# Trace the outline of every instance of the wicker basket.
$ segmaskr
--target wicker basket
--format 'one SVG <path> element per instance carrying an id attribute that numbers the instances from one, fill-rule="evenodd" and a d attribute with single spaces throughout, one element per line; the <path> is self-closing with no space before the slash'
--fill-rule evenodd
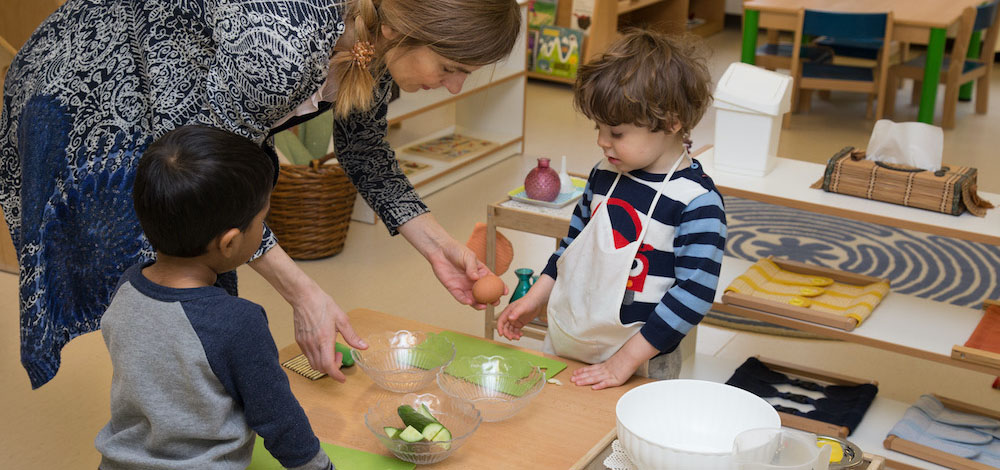
<path id="1" fill-rule="evenodd" d="M 322 165 L 335 155 L 331 153 L 321 159 L 314 160 L 308 165 L 280 165 L 278 182 L 271 195 L 271 207 L 266 219 L 267 224 L 275 234 L 281 247 L 294 259 L 317 259 L 335 255 L 342 251 L 346 239 L 355 200 L 356 189 L 340 165 Z"/>

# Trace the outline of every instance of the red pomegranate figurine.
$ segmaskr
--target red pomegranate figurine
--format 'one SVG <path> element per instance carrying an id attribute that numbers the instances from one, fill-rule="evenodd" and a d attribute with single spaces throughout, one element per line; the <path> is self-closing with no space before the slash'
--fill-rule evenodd
<path id="1" fill-rule="evenodd" d="M 545 158 L 538 158 L 538 166 L 530 171 L 526 177 L 524 183 L 526 195 L 532 199 L 549 202 L 553 201 L 558 197 L 560 189 L 560 181 L 558 173 L 549 165 L 551 159 Z"/>

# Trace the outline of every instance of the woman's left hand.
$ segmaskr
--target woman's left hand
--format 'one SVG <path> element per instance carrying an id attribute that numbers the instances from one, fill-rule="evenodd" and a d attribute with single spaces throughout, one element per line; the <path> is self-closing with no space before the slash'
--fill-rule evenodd
<path id="1" fill-rule="evenodd" d="M 425 213 L 412 219 L 398 228 L 400 232 L 429 262 L 435 275 L 456 300 L 465 305 L 470 305 L 479 310 L 485 309 L 486 305 L 475 301 L 472 292 L 473 283 L 491 271 L 479 260 L 471 250 L 451 237 L 436 221 L 430 213 Z M 505 286 L 504 295 L 509 292 Z"/>

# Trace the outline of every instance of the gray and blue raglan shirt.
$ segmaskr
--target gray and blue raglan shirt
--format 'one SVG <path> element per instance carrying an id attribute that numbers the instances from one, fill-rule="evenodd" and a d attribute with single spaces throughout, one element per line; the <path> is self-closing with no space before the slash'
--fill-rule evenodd
<path id="1" fill-rule="evenodd" d="M 291 391 L 287 377 L 281 368 L 263 307 L 232 295 L 218 287 L 175 289 L 155 284 L 142 275 L 142 264 L 129 268 L 122 277 L 111 304 L 102 318 L 101 329 L 112 360 L 111 419 L 94 441 L 102 455 L 101 470 L 138 469 L 245 469 L 250 463 L 256 435 L 260 435 L 270 453 L 287 469 L 333 469 L 332 465 L 313 432 L 306 415 Z"/>

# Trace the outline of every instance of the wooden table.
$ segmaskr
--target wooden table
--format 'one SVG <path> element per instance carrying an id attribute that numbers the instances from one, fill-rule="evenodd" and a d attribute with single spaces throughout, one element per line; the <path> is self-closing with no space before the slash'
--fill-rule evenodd
<path id="1" fill-rule="evenodd" d="M 746 0 L 744 4 L 744 24 L 741 61 L 753 65 L 759 27 L 782 30 L 794 30 L 798 28 L 796 24 L 796 13 L 800 8 L 851 13 L 893 12 L 893 40 L 909 43 L 927 45 L 927 56 L 918 117 L 918 121 L 933 124 L 935 103 L 944 54 L 946 38 L 949 30 L 955 28 L 963 10 L 970 6 L 975 7 L 984 0 L 763 0 Z"/>
<path id="2" fill-rule="evenodd" d="M 597 391 L 573 385 L 568 378 L 572 372 L 586 364 L 558 357 L 569 366 L 557 376 L 564 385 L 547 384 L 525 409 L 506 421 L 482 424 L 463 446 L 447 459 L 437 464 L 419 467 L 438 469 L 498 469 L 521 468 L 558 469 L 583 469 L 614 439 L 616 426 L 615 407 L 618 399 L 627 391 L 652 380 L 633 376 L 624 386 Z M 344 385 L 328 378 L 312 381 L 286 369 L 293 392 L 305 410 L 320 441 L 383 455 L 391 455 L 365 426 L 363 416 L 369 406 L 375 403 L 380 395 L 389 393 L 378 386 L 356 365 L 344 370 L 348 380 Z M 358 309 L 348 312 L 351 323 L 357 333 L 363 337 L 380 331 L 406 329 L 413 331 L 440 332 L 444 329 L 427 324 L 367 309 Z M 293 344 L 282 349 L 278 355 L 283 362 L 301 353 L 299 347 Z M 433 384 L 426 389 L 416 393 L 443 393 Z M 539 352 L 518 348 L 540 356 Z"/>

